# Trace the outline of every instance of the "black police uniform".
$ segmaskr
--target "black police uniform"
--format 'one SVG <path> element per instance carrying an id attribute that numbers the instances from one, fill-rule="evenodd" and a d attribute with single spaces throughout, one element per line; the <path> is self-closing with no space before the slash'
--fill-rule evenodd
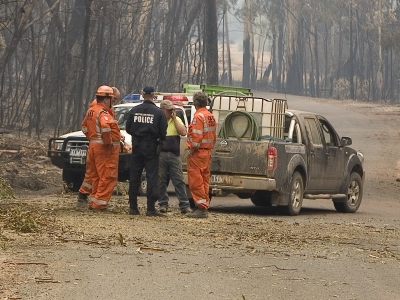
<path id="1" fill-rule="evenodd" d="M 126 130 L 132 137 L 132 150 L 130 171 L 129 200 L 131 209 L 137 209 L 137 202 L 138 192 L 141 181 L 141 176 L 144 167 L 146 171 L 147 189 L 147 211 L 155 211 L 155 203 L 159 198 L 158 175 L 159 157 L 158 146 L 166 139 L 167 121 L 164 112 L 159 108 L 151 100 L 145 100 L 143 103 L 131 109 L 126 124 Z"/>

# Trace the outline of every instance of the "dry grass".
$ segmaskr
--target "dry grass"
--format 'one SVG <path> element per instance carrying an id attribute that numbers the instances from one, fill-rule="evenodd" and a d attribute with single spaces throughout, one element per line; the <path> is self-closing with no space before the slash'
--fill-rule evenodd
<path id="1" fill-rule="evenodd" d="M 0 200 L 9 199 L 15 199 L 14 191 L 13 190 L 10 185 L 6 182 L 4 178 L 0 177 Z"/>
<path id="2" fill-rule="evenodd" d="M 400 258 L 387 249 L 386 245 L 395 244 L 400 237 L 400 232 L 391 228 L 375 227 L 362 223 L 334 223 L 312 219 L 299 223 L 294 220 L 278 216 L 261 216 L 218 213 L 211 210 L 210 218 L 197 220 L 188 218 L 181 214 L 177 208 L 163 218 L 151 218 L 144 216 L 145 206 L 144 201 L 139 201 L 139 208 L 143 214 L 139 216 L 128 216 L 127 197 L 113 197 L 112 203 L 115 209 L 110 213 L 104 213 L 75 209 L 75 195 L 65 196 L 51 196 L 46 199 L 38 199 L 27 201 L 18 200 L 8 205 L 0 205 L 0 228 L 3 228 L 0 240 L 7 241 L 9 247 L 17 247 L 19 243 L 28 243 L 38 245 L 58 243 L 82 243 L 88 245 L 99 245 L 103 247 L 133 247 L 139 251 L 147 250 L 169 252 L 182 250 L 195 252 L 205 248 L 244 252 L 281 253 L 289 252 L 300 255 L 308 255 L 322 257 L 332 257 L 336 255 L 359 255 L 355 248 L 367 255 L 371 253 L 375 256 Z M 27 234 L 19 236 L 18 232 Z"/>

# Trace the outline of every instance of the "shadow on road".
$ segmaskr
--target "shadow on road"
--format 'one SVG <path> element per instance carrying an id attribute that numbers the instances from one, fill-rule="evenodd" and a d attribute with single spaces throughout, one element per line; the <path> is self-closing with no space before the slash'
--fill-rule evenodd
<path id="1" fill-rule="evenodd" d="M 215 206 L 211 206 L 209 210 L 211 212 L 230 214 L 254 215 L 259 216 L 287 216 L 284 211 L 282 207 L 275 206 L 269 207 L 259 207 L 252 205 L 244 206 L 246 205 L 229 206 L 217 205 Z M 300 212 L 299 216 L 313 216 L 331 214 L 340 214 L 335 209 L 323 208 L 303 207 Z"/>

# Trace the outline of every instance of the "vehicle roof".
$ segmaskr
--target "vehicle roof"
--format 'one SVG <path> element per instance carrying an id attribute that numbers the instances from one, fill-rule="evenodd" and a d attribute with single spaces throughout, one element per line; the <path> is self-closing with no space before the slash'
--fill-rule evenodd
<path id="1" fill-rule="evenodd" d="M 143 103 L 143 101 L 139 101 L 141 102 L 130 102 L 118 104 L 113 106 L 114 108 L 123 107 L 133 107 L 139 105 Z M 175 108 L 178 108 L 183 109 L 183 106 L 174 104 Z M 160 102 L 162 101 L 158 102 L 154 101 L 156 102 L 154 102 L 156 106 L 160 107 Z"/>
<path id="2" fill-rule="evenodd" d="M 297 115 L 313 115 L 320 116 L 322 115 L 312 112 L 297 110 L 287 109 L 286 112 L 286 114 L 290 114 L 290 116 Z"/>

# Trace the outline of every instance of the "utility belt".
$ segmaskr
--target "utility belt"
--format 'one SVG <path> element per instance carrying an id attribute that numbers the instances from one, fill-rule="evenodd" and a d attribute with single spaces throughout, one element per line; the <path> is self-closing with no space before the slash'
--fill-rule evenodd
<path id="1" fill-rule="evenodd" d="M 149 136 L 151 137 L 144 137 L 140 138 L 138 137 L 132 136 L 132 146 L 133 148 L 137 146 L 143 142 L 148 142 L 157 144 L 157 148 L 156 153 L 159 154 L 160 154 L 162 147 L 163 142 L 159 139 L 154 139 L 156 138 Z"/>
<path id="2" fill-rule="evenodd" d="M 137 145 L 145 141 L 148 142 L 152 142 L 157 143 L 158 141 L 158 139 L 156 139 L 153 137 L 138 137 L 132 136 L 132 143 L 133 145 Z"/>

